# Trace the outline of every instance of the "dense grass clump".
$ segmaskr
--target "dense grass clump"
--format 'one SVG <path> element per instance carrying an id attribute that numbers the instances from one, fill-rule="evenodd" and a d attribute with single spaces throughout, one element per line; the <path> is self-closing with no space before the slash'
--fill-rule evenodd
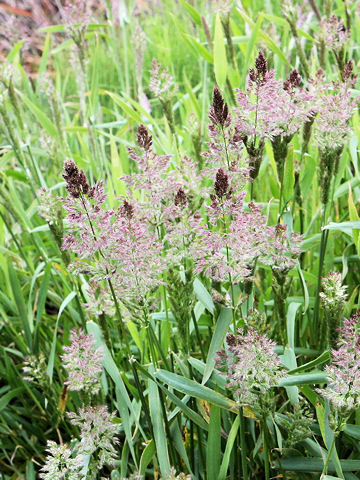
<path id="1" fill-rule="evenodd" d="M 194 479 L 198 480 L 253 479 L 356 479 L 360 470 L 360 433 L 359 212 L 360 183 L 358 159 L 359 124 L 358 41 L 360 10 L 355 2 L 196 1 L 90 2 L 78 0 L 70 4 L 51 7 L 55 24 L 39 28 L 34 18 L 22 24 L 19 11 L 8 5 L 7 12 L 16 12 L 23 39 L 11 34 L 1 44 L 6 53 L 0 66 L 1 97 L 0 312 L 1 343 L 0 372 L 0 475 L 2 479 Z"/>

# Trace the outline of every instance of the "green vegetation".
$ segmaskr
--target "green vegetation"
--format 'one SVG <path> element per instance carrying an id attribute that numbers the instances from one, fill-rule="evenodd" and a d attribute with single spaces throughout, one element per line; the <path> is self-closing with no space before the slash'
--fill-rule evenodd
<path id="1" fill-rule="evenodd" d="M 279 2 L 270 0 L 126 2 L 114 13 L 108 0 L 104 17 L 83 15 L 82 8 L 63 10 L 64 24 L 43 28 L 40 58 L 29 72 L 22 41 L 14 45 L 0 65 L 0 145 L 0 479 L 194 479 L 198 480 L 253 479 L 356 479 L 360 470 L 360 376 L 359 283 L 360 182 L 358 156 L 359 124 L 357 68 L 359 61 L 360 10 L 356 2 L 338 1 Z"/>

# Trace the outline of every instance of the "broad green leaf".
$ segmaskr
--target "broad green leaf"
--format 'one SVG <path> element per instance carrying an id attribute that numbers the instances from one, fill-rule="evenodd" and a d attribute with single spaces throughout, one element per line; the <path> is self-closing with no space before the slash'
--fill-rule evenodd
<path id="1" fill-rule="evenodd" d="M 237 433 L 239 429 L 240 423 L 240 416 L 238 415 L 235 420 L 231 427 L 228 437 L 221 465 L 220 470 L 218 477 L 218 480 L 225 480 L 229 464 L 230 458 L 231 453 L 236 439 Z"/>
<path id="2" fill-rule="evenodd" d="M 155 453 L 156 449 L 154 440 L 151 440 L 147 445 L 144 450 L 141 456 L 140 465 L 140 474 L 145 476 L 145 472 L 147 467 L 150 463 Z"/>
<path id="3" fill-rule="evenodd" d="M 210 420 L 206 454 L 206 458 L 207 480 L 217 480 L 219 472 L 220 467 L 221 447 L 221 412 L 220 408 L 214 405 L 211 405 L 210 410 Z"/>
<path id="4" fill-rule="evenodd" d="M 288 341 L 290 346 L 294 351 L 295 347 L 295 323 L 296 315 L 297 311 L 301 305 L 300 303 L 293 302 L 289 305 L 287 313 L 287 329 Z"/>
<path id="5" fill-rule="evenodd" d="M 286 471 L 292 471 L 305 473 L 306 472 L 322 472 L 324 464 L 322 459 L 315 458 L 293 457 L 288 458 L 281 458 L 281 466 L 279 462 L 275 462 L 274 467 L 278 469 L 280 468 Z M 360 470 L 360 460 L 340 460 L 340 462 L 343 472 L 356 472 Z M 328 471 L 331 473 L 337 472 L 334 463 L 330 460 Z"/>
<path id="6" fill-rule="evenodd" d="M 211 296 L 201 281 L 197 278 L 195 278 L 193 284 L 194 292 L 198 299 L 211 314 L 213 314 L 215 310 L 215 306 L 213 300 Z"/>
<path id="7" fill-rule="evenodd" d="M 75 291 L 71 291 L 63 301 L 60 306 L 56 321 L 50 353 L 48 366 L 47 369 L 47 373 L 50 379 L 50 383 L 52 383 L 54 365 L 55 359 L 56 347 L 58 327 L 59 321 L 62 314 L 65 309 L 69 304 L 73 300 L 77 294 Z"/>
<path id="8" fill-rule="evenodd" d="M 206 384 L 212 373 L 215 366 L 215 358 L 218 351 L 222 348 L 225 337 L 229 330 L 229 327 L 232 321 L 232 309 L 223 308 L 218 318 L 208 352 L 205 369 L 202 381 L 202 384 Z"/>
<path id="9" fill-rule="evenodd" d="M 42 110 L 20 91 L 17 92 L 25 104 L 29 109 L 37 120 L 50 136 L 55 137 L 57 136 L 57 131 L 56 127 L 52 121 L 47 117 L 43 110 Z"/>
<path id="10" fill-rule="evenodd" d="M 307 370 L 312 369 L 319 366 L 329 362 L 331 360 L 331 356 L 329 351 L 324 351 L 322 354 L 315 359 L 309 362 L 290 371 L 288 373 L 292 375 L 298 373 L 303 372 Z"/>
<path id="11" fill-rule="evenodd" d="M 208 49 L 196 40 L 193 36 L 186 33 L 183 33 L 183 37 L 185 41 L 189 43 L 192 48 L 208 62 L 212 64 L 214 61 L 213 55 L 210 53 Z"/>
<path id="12" fill-rule="evenodd" d="M 225 85 L 227 76 L 227 63 L 224 34 L 220 16 L 217 12 L 215 23 L 214 46 L 213 56 L 214 58 L 214 69 L 216 81 L 220 89 L 223 89 Z"/>
<path id="13" fill-rule="evenodd" d="M 352 237 L 353 235 L 353 231 L 356 230 L 360 230 L 360 220 L 355 220 L 353 221 L 347 221 L 338 223 L 334 222 L 331 222 L 327 225 L 323 227 L 326 230 L 340 231 Z"/>
<path id="14" fill-rule="evenodd" d="M 180 0 L 181 3 L 186 9 L 190 15 L 192 19 L 197 25 L 201 27 L 202 23 L 201 20 L 201 16 L 199 12 L 188 2 L 185 0 Z"/>
<path id="15" fill-rule="evenodd" d="M 285 204 L 290 201 L 294 194 L 294 186 L 295 182 L 294 169 L 294 147 L 291 145 L 289 148 L 284 167 L 283 191 L 283 197 Z"/>
<path id="16" fill-rule="evenodd" d="M 194 381 L 176 374 L 163 370 L 159 370 L 154 373 L 155 377 L 165 383 L 179 391 L 199 399 L 204 400 L 214 405 L 216 405 L 225 409 L 231 409 L 235 408 L 237 404 L 232 400 L 209 388 Z"/>
<path id="17" fill-rule="evenodd" d="M 12 399 L 17 397 L 23 392 L 24 388 L 23 387 L 19 387 L 17 388 L 12 390 L 8 392 L 0 398 L 0 411 L 4 410 Z"/>
<path id="18" fill-rule="evenodd" d="M 104 94 L 110 96 L 110 97 L 123 111 L 127 116 L 137 124 L 140 124 L 142 121 L 141 117 L 137 111 L 136 111 L 121 98 L 120 96 L 115 93 L 111 92 L 107 90 L 99 90 L 99 94 Z"/>
<path id="19" fill-rule="evenodd" d="M 292 375 L 281 379 L 278 385 L 284 387 L 287 386 L 294 386 L 312 384 L 327 383 L 327 374 L 324 372 L 320 372 L 316 373 L 310 373 L 298 375 Z"/>
<path id="20" fill-rule="evenodd" d="M 167 441 L 160 399 L 158 388 L 155 382 L 149 380 L 149 399 L 150 413 L 153 429 L 157 455 L 162 476 L 165 477 L 170 474 L 170 463 L 169 459 Z"/>

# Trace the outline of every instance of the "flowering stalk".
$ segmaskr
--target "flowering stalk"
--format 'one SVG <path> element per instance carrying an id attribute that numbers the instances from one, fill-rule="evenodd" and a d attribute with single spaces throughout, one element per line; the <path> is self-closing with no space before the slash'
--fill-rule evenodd
<path id="1" fill-rule="evenodd" d="M 176 93 L 177 89 L 172 76 L 168 74 L 168 68 L 163 69 L 156 59 L 153 59 L 150 82 L 149 88 L 154 95 L 160 102 L 164 114 L 168 122 L 171 132 L 175 139 L 177 149 L 178 147 L 178 139 L 176 134 L 175 123 L 172 106 L 172 100 Z"/>
<path id="2" fill-rule="evenodd" d="M 234 393 L 234 397 L 240 406 L 250 406 L 257 419 L 261 422 L 263 435 L 265 477 L 269 480 L 270 470 L 266 418 L 274 410 L 274 398 L 273 387 L 278 386 L 279 381 L 285 374 L 280 359 L 273 351 L 275 343 L 268 339 L 266 335 L 260 335 L 253 328 L 249 328 L 246 334 L 242 329 L 238 329 L 238 335 L 229 334 L 226 338 L 226 349 L 219 352 L 217 360 L 220 366 L 227 372 L 228 386 Z M 242 455 L 246 456 L 245 447 L 242 441 Z M 243 475 L 247 473 L 247 469 L 243 469 Z M 244 463 L 246 457 L 242 457 Z"/>
<path id="3" fill-rule="evenodd" d="M 295 8 L 293 4 L 290 0 L 284 0 L 282 6 L 282 12 L 284 16 L 290 27 L 290 29 L 295 41 L 297 53 L 298 53 L 300 61 L 303 71 L 305 77 L 309 79 L 310 73 L 310 69 L 306 57 L 305 53 L 300 40 L 296 23 L 296 17 Z"/>
<path id="4" fill-rule="evenodd" d="M 351 87 L 356 80 L 356 75 L 352 74 L 353 67 L 352 62 L 349 62 L 343 82 L 338 81 L 331 84 L 325 83 L 323 73 L 320 71 L 312 82 L 316 99 L 314 103 L 314 108 L 317 113 L 314 123 L 314 138 L 318 145 L 320 156 L 320 175 L 319 180 L 323 209 L 321 226 L 324 227 L 327 220 L 327 216 L 331 210 L 334 191 L 334 184 L 338 169 L 340 159 L 345 143 L 350 132 L 350 120 L 354 110 L 360 101 L 360 97 L 353 98 Z M 329 231 L 322 229 L 320 248 L 318 276 L 314 310 L 314 327 L 317 328 L 319 319 L 320 295 L 322 274 Z"/>
<path id="5" fill-rule="evenodd" d="M 77 165 L 71 160 L 66 161 L 64 166 L 65 172 L 63 176 L 67 183 L 66 187 L 69 194 L 73 199 L 80 199 L 82 205 L 90 228 L 93 242 L 97 243 L 97 238 L 85 198 L 86 194 L 90 199 L 100 194 L 99 190 L 94 187 L 90 188 L 83 170 L 79 171 Z M 124 329 L 122 316 L 111 279 L 107 277 L 107 281 L 114 303 L 118 321 L 117 323 L 121 341 L 125 342 L 127 353 L 130 359 L 130 349 L 127 337 Z M 98 250 L 100 256 L 104 259 L 104 255 L 100 247 Z M 64 242 L 63 249 L 69 242 L 69 236 Z M 106 274 L 109 275 L 109 271 L 107 266 L 105 266 Z M 110 336 L 107 331 L 104 336 L 109 338 Z M 70 242 L 74 242 L 72 238 Z"/>
<path id="6" fill-rule="evenodd" d="M 347 295 L 345 294 L 347 286 L 341 286 L 342 281 L 341 278 L 341 274 L 336 272 L 331 272 L 322 282 L 322 292 L 319 294 L 325 315 L 326 325 L 325 323 L 328 347 L 334 348 L 338 340 L 338 330 L 340 326 L 340 321 Z"/>

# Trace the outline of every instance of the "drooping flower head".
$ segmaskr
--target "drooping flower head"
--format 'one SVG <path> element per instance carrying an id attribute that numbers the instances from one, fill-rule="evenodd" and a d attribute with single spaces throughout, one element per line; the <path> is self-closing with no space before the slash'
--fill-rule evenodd
<path id="1" fill-rule="evenodd" d="M 64 367 L 68 372 L 68 378 L 64 383 L 68 386 L 69 390 L 83 390 L 92 394 L 96 394 L 100 388 L 100 377 L 102 370 L 102 362 L 103 354 L 100 348 L 94 349 L 95 340 L 93 335 L 86 335 L 84 331 L 73 329 L 70 335 L 71 345 L 62 347 L 66 353 L 60 357 L 64 363 Z"/>

